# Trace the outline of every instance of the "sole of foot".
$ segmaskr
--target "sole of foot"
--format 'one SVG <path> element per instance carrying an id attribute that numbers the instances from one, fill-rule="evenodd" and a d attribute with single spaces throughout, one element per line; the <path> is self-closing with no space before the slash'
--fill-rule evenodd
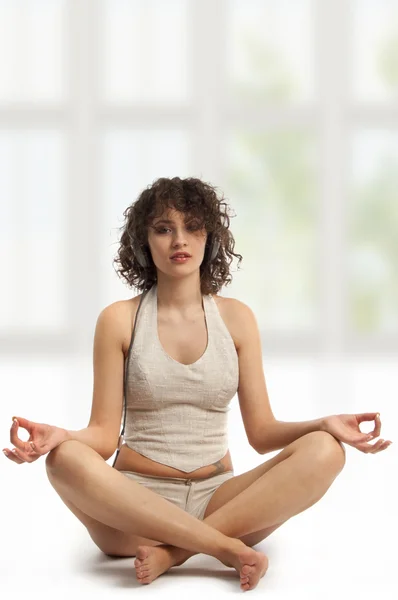
<path id="1" fill-rule="evenodd" d="M 253 589 L 256 587 L 259 581 L 265 574 L 268 568 L 269 562 L 267 556 L 263 553 L 255 550 L 243 544 L 225 555 L 225 559 L 238 571 L 240 578 L 241 589 L 245 591 Z M 221 557 L 221 561 L 225 563 Z"/>
<path id="2" fill-rule="evenodd" d="M 137 548 L 134 564 L 136 572 L 136 578 L 141 583 L 150 583 L 160 575 L 170 569 L 174 564 L 169 552 L 161 546 L 159 547 L 142 545 Z"/>
<path id="3" fill-rule="evenodd" d="M 256 551 L 242 543 L 241 545 L 237 545 L 234 549 L 223 552 L 218 558 L 224 564 L 229 567 L 235 568 L 239 575 L 241 590 L 246 591 L 255 588 L 268 569 L 268 558 L 264 553 Z M 163 547 L 145 546 L 138 546 L 134 563 L 137 581 L 142 584 L 149 584 L 160 575 L 168 570 L 174 565 L 169 553 Z"/>

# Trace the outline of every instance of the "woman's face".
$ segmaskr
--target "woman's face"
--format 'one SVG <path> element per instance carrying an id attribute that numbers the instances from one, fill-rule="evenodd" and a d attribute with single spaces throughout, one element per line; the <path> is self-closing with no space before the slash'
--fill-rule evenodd
<path id="1" fill-rule="evenodd" d="M 174 210 L 168 210 L 160 217 L 156 217 L 148 229 L 148 242 L 154 263 L 163 272 L 175 273 L 176 269 L 182 270 L 185 272 L 194 270 L 199 268 L 203 260 L 207 235 L 205 228 L 199 229 L 199 224 L 194 217 L 187 219 L 185 214 Z M 187 251 L 192 256 L 185 263 L 177 263 L 171 259 L 171 255 L 177 251 Z M 184 224 L 184 217 L 188 222 Z"/>

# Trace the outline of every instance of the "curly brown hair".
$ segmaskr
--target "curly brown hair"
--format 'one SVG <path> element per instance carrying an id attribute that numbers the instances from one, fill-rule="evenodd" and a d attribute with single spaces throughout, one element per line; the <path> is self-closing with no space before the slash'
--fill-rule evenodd
<path id="1" fill-rule="evenodd" d="M 119 228 L 122 232 L 116 257 L 112 263 L 120 266 L 115 272 L 128 283 L 129 287 L 134 287 L 142 292 L 151 288 L 157 280 L 157 270 L 152 258 L 148 243 L 148 227 L 154 219 L 161 216 L 166 209 L 173 209 L 186 215 L 185 222 L 193 220 L 198 229 L 204 228 L 208 234 L 206 244 L 204 257 L 200 267 L 201 294 L 215 294 L 225 285 L 229 285 L 232 280 L 229 268 L 234 256 L 239 258 L 238 269 L 243 256 L 234 252 L 235 240 L 229 229 L 230 220 L 228 214 L 228 208 L 223 196 L 219 199 L 216 192 L 217 188 L 197 178 L 161 177 L 145 188 L 134 203 L 127 207 L 123 213 L 126 222 Z M 209 249 L 214 236 L 221 244 L 214 259 L 209 263 Z M 137 260 L 134 248 L 141 248 L 149 266 L 144 268 Z"/>

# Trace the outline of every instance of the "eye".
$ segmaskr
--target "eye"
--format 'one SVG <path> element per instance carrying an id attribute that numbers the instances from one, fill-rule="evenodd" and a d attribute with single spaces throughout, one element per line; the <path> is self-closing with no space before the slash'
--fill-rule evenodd
<path id="1" fill-rule="evenodd" d="M 188 228 L 192 230 L 197 230 L 201 229 L 201 227 L 200 223 L 196 222 L 191 224 L 190 224 Z"/>
<path id="2" fill-rule="evenodd" d="M 192 224 L 188 226 L 187 229 L 193 231 L 197 230 L 200 228 L 198 224 Z M 156 231 L 154 232 L 161 234 L 163 234 L 164 230 L 168 230 L 170 229 L 166 227 L 162 227 L 154 230 Z"/>

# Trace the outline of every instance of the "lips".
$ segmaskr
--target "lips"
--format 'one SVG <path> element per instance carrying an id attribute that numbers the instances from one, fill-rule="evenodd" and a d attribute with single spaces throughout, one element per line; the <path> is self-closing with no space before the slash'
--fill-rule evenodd
<path id="1" fill-rule="evenodd" d="M 173 255 L 172 254 L 171 258 L 184 257 L 188 257 L 192 256 L 187 253 L 178 253 Z"/>

